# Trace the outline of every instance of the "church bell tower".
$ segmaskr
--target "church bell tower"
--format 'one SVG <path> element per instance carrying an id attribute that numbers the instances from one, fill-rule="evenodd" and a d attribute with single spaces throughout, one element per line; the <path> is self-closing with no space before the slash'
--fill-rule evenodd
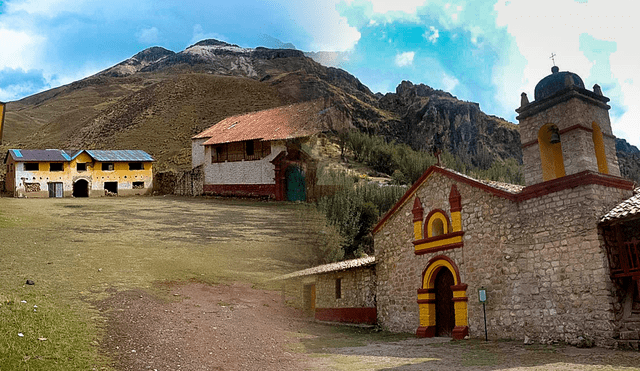
<path id="1" fill-rule="evenodd" d="M 530 103 L 525 92 L 521 96 L 521 106 L 517 109 L 523 154 L 525 182 L 528 186 L 574 174 L 589 171 L 616 176 L 620 175 L 615 146 L 615 137 L 612 133 L 611 125 L 608 111 L 611 107 L 606 103 L 610 100 L 603 95 L 600 86 L 594 84 L 593 91 L 587 90 L 582 80 L 577 74 L 566 71 L 559 71 L 559 67 L 554 66 L 551 74 L 542 79 L 535 87 L 535 100 Z"/>

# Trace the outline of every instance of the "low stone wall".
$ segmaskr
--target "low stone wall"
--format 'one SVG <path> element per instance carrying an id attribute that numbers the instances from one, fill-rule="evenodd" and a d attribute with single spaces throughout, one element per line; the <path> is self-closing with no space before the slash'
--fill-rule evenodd
<path id="1" fill-rule="evenodd" d="M 317 275 L 316 282 L 316 307 L 315 318 L 319 320 L 353 323 L 361 323 L 372 324 L 376 323 L 376 279 L 375 266 L 366 266 L 343 271 L 331 272 Z"/>
<path id="2" fill-rule="evenodd" d="M 188 171 L 180 171 L 176 172 L 172 171 L 161 172 L 154 174 L 154 194 L 171 194 L 185 196 L 198 196 L 203 194 L 204 179 L 204 175 L 202 166 L 200 166 Z"/>

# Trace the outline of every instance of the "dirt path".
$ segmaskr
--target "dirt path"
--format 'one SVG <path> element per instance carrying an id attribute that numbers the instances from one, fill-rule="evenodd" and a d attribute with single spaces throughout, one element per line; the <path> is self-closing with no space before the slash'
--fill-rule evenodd
<path id="1" fill-rule="evenodd" d="M 116 369 L 123 370 L 295 370 L 305 368 L 303 354 L 287 352 L 288 344 L 296 340 L 290 334 L 305 323 L 297 310 L 281 306 L 281 296 L 275 292 L 256 290 L 245 284 L 209 286 L 201 284 L 191 284 L 172 287 L 171 292 L 177 302 L 168 302 L 160 300 L 143 291 L 128 291 L 118 293 L 100 304 L 99 308 L 108 318 L 105 337 L 102 346 L 116 361 Z"/>

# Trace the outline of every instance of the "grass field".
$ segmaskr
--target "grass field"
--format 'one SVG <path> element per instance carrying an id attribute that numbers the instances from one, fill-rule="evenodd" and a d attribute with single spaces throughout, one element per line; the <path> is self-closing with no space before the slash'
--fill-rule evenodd
<path id="1" fill-rule="evenodd" d="M 251 201 L 166 197 L 134 197 L 130 198 L 62 199 L 24 199 L 0 198 L 0 370 L 113 370 L 113 361 L 101 352 L 106 319 L 96 304 L 120 291 L 143 290 L 169 302 L 175 299 L 165 283 L 193 281 L 211 284 L 238 281 L 248 282 L 259 288 L 278 288 L 271 279 L 288 272 L 307 267 L 318 239 L 311 229 L 313 214 L 309 205 Z M 543 345 L 525 346 L 519 342 L 485 341 L 476 340 L 453 342 L 441 338 L 417 339 L 409 334 L 396 334 L 353 328 L 310 324 L 306 328 L 290 333 L 291 337 L 301 341 L 287 351 L 304 355 L 313 370 L 448 370 L 452 369 L 517 370 L 640 370 L 640 353 Z M 36 285 L 25 285 L 27 279 L 33 280 Z"/>
<path id="2" fill-rule="evenodd" d="M 36 369 L 49 370 L 86 370 L 106 364 L 97 350 L 103 320 L 92 304 L 116 291 L 138 288 L 151 290 L 162 296 L 158 283 L 190 280 L 211 283 L 239 280 L 269 289 L 271 277 L 309 266 L 309 253 L 313 240 L 305 224 L 309 206 L 232 200 L 213 200 L 189 198 L 145 197 L 141 198 L 49 199 L 22 199 L 0 198 L 0 361 L 0 370 Z M 33 280 L 35 285 L 25 285 L 27 279 Z"/>

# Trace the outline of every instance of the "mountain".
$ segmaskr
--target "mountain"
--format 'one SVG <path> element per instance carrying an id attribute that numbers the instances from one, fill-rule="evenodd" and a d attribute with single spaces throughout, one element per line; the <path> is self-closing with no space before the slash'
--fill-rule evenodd
<path id="1" fill-rule="evenodd" d="M 87 78 L 7 104 L 4 151 L 8 148 L 48 148 L 143 149 L 157 158 L 157 170 L 190 168 L 191 136 L 229 116 L 314 99 L 321 98 L 343 111 L 343 121 L 338 126 L 348 126 L 426 151 L 437 143 L 467 163 L 486 168 L 493 162 L 513 158 L 521 162 L 522 154 L 517 126 L 500 118 L 483 113 L 477 103 L 461 101 L 449 93 L 403 80 L 394 93 L 375 94 L 355 77 L 341 69 L 324 66 L 296 49 L 245 48 L 217 40 L 210 39 L 198 42 L 177 53 L 160 47 L 149 48 L 116 65 Z M 625 153 L 633 150 L 628 145 L 618 148 Z M 632 156 L 624 165 L 635 163 Z"/>

